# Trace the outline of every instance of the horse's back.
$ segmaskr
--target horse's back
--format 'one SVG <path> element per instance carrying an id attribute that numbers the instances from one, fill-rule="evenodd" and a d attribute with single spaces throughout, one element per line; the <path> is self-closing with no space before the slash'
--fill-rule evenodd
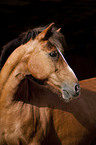
<path id="1" fill-rule="evenodd" d="M 96 93 L 96 76 L 95 78 L 87 79 L 79 82 L 82 89 L 83 88 L 84 88 L 88 90 L 92 91 Z"/>

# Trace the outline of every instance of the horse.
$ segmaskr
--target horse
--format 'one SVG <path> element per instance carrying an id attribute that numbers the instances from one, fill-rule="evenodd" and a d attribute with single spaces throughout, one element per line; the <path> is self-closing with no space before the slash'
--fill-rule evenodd
<path id="1" fill-rule="evenodd" d="M 96 78 L 90 78 L 92 79 L 88 79 L 80 81 L 79 82 L 81 89 L 81 94 L 79 98 L 71 101 L 69 103 L 65 103 L 60 100 L 58 102 L 58 99 L 55 100 L 55 106 L 53 110 L 53 117 L 52 119 L 54 123 L 52 123 L 53 127 L 51 130 L 50 137 L 51 138 L 48 143 L 48 145 L 52 144 L 57 145 L 96 145 Z"/>
<path id="2" fill-rule="evenodd" d="M 75 74 L 68 64 L 63 55 L 66 48 L 66 44 L 64 36 L 60 31 L 60 29 L 56 28 L 52 22 L 51 24 L 44 27 L 38 27 L 23 33 L 19 35 L 19 37 L 13 40 L 4 46 L 0 59 L 0 65 L 1 69 L 0 76 L 0 145 L 20 145 L 18 144 L 27 145 L 47 145 L 51 144 L 60 145 L 83 145 L 93 143 L 95 139 L 96 133 L 96 123 L 95 119 L 96 109 L 95 105 L 96 97 L 96 79 L 93 81 L 88 80 L 87 91 L 84 89 L 86 94 L 80 89 L 81 84 L 81 87 L 86 86 L 86 80 L 83 85 L 82 81 L 80 85 L 77 78 Z M 93 92 L 88 92 L 89 89 Z M 81 97 L 79 97 L 81 90 Z M 94 86 L 92 85 L 94 81 Z"/>

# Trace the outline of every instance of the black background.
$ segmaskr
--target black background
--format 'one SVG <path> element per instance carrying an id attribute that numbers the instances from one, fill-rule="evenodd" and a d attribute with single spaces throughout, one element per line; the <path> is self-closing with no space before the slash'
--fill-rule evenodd
<path id="1" fill-rule="evenodd" d="M 26 29 L 31 29 L 38 26 L 43 25 L 50 24 L 48 23 L 54 22 L 58 28 L 61 27 L 61 31 L 65 36 L 66 41 L 68 49 L 65 53 L 65 57 L 67 61 L 71 67 L 75 72 L 79 80 L 85 79 L 93 77 L 96 77 L 96 21 L 96 1 L 94 0 L 76 0 L 72 1 L 66 0 L 49 0 L 51 1 L 46 0 L 42 0 L 36 1 L 38 0 L 31 1 L 33 0 L 0 0 L 0 46 L 1 50 L 3 45 L 15 38 L 22 32 L 28 30 Z"/>

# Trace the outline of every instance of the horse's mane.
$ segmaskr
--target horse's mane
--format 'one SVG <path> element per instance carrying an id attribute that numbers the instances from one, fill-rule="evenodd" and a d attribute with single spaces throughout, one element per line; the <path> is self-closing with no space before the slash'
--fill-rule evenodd
<path id="1" fill-rule="evenodd" d="M 39 27 L 32 29 L 29 30 L 20 34 L 21 35 L 17 36 L 19 37 L 11 41 L 2 47 L 3 48 L 1 53 L 0 60 L 0 69 L 2 68 L 7 59 L 14 50 L 22 44 L 24 44 L 28 42 L 32 37 L 33 41 L 35 37 L 45 29 L 48 25 L 44 27 Z M 58 33 L 56 32 L 57 28 L 53 26 L 51 30 L 51 34 L 48 35 L 51 35 L 47 37 L 52 37 L 50 38 L 56 41 L 65 48 L 66 46 L 66 45 L 65 39 L 62 33 L 58 32 Z"/>

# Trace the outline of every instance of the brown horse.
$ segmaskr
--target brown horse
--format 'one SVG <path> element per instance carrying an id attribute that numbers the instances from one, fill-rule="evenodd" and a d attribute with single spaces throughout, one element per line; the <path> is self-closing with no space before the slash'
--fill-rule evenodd
<path id="1" fill-rule="evenodd" d="M 63 55 L 63 52 L 66 46 L 65 42 L 64 37 L 59 31 L 60 29 L 55 28 L 52 23 L 47 27 L 43 27 L 31 30 L 25 33 L 23 33 L 16 39 L 10 42 L 5 46 L 1 56 L 1 60 L 0 85 L 0 145 L 16 145 L 20 144 L 25 145 L 47 145 L 51 144 L 60 145 L 60 144 L 67 145 L 80 145 L 90 144 L 94 139 L 96 134 L 95 119 L 96 109 L 95 104 L 96 98 L 96 92 L 91 89 L 92 92 L 85 91 L 84 98 L 81 94 L 81 99 L 74 100 L 70 102 L 69 101 L 79 96 L 80 89 L 78 81 L 74 73 L 67 63 Z M 88 85 L 88 89 L 90 85 L 90 80 Z M 96 79 L 94 83 L 96 87 Z M 64 103 L 68 101 L 70 103 Z M 96 90 L 95 86 L 93 89 Z"/>
<path id="2" fill-rule="evenodd" d="M 49 134 L 51 139 L 49 139 L 48 145 L 52 144 L 59 145 L 96 145 L 96 78 L 91 78 L 93 79 L 90 79 L 82 81 L 79 82 L 81 87 L 81 95 L 78 99 L 68 102 L 70 103 L 65 103 L 60 100 L 55 99 L 55 106 L 53 110 L 53 121 L 51 126 L 53 126 L 53 127 L 50 132 L 53 132 Z"/>

